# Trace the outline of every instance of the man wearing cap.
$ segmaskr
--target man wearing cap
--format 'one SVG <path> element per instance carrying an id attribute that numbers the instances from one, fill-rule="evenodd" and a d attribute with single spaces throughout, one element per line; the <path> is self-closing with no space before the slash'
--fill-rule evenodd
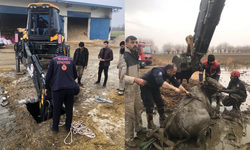
<path id="1" fill-rule="evenodd" d="M 71 127 L 73 110 L 73 100 L 75 92 L 74 93 L 75 85 L 75 79 L 77 78 L 77 74 L 76 67 L 72 58 L 65 56 L 64 57 L 64 52 L 62 48 L 58 48 L 57 51 L 58 55 L 51 60 L 49 64 L 49 67 L 47 72 L 46 77 L 45 95 L 47 96 L 47 92 L 50 86 L 53 93 L 53 125 L 50 125 L 51 130 L 52 130 L 57 133 L 59 132 L 58 127 L 59 122 L 61 113 L 62 104 L 64 103 L 66 108 L 66 116 L 65 127 L 67 131 L 69 131 Z"/>
<path id="2" fill-rule="evenodd" d="M 164 107 L 164 103 L 161 96 L 160 87 L 166 88 L 167 89 L 171 89 L 177 92 L 183 91 L 188 95 L 190 94 L 178 81 L 175 76 L 177 69 L 176 65 L 174 63 L 170 63 L 169 65 L 156 67 L 152 69 L 143 75 L 142 74 L 141 79 L 145 80 L 147 84 L 144 86 L 140 86 L 141 92 L 141 96 L 145 109 L 146 107 L 146 112 L 148 124 L 148 129 L 154 129 L 157 127 L 156 126 L 153 122 L 153 117 L 154 103 L 156 104 L 160 118 L 159 117 L 160 123 L 161 127 L 162 126 L 165 120 Z M 171 81 L 172 85 L 170 83 Z"/>
<path id="3" fill-rule="evenodd" d="M 82 86 L 83 84 L 81 83 L 81 79 L 85 68 L 86 69 L 87 69 L 88 61 L 89 54 L 88 49 L 84 47 L 84 43 L 82 42 L 79 43 L 79 48 L 76 49 L 74 55 L 73 59 L 76 66 L 78 77 L 78 84 Z"/>
<path id="4" fill-rule="evenodd" d="M 203 81 L 203 73 L 205 69 L 205 80 L 208 77 L 210 77 L 214 79 L 218 82 L 220 77 L 221 72 L 220 70 L 220 66 L 218 62 L 216 61 L 215 60 L 215 56 L 211 54 L 209 56 L 208 54 L 208 59 L 203 62 L 202 65 L 202 71 L 199 72 L 199 80 L 202 85 Z M 221 107 L 220 102 L 220 93 L 218 92 L 217 91 L 216 96 L 217 105 L 220 105 Z M 212 96 L 210 96 L 209 99 L 210 103 L 212 103 Z"/>
<path id="5" fill-rule="evenodd" d="M 229 90 L 234 90 L 234 93 L 230 93 L 229 96 L 228 96 L 222 100 L 223 105 L 226 106 L 233 106 L 233 109 L 236 110 L 240 110 L 240 105 L 243 104 L 241 103 L 246 101 L 246 99 L 247 95 L 245 86 L 241 80 L 239 79 L 240 75 L 240 72 L 236 70 L 234 71 L 232 71 L 231 74 L 230 79 L 231 79 L 227 88 Z"/>

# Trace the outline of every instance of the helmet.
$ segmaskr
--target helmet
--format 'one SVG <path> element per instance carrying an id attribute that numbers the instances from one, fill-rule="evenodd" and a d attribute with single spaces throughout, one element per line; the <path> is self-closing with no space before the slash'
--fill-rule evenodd
<path id="1" fill-rule="evenodd" d="M 230 74 L 233 76 L 235 76 L 239 78 L 240 76 L 240 72 L 236 70 L 232 71 Z"/>

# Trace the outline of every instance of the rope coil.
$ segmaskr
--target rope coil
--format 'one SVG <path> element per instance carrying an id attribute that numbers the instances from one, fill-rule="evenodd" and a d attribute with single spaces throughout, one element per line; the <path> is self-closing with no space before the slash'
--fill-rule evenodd
<path id="1" fill-rule="evenodd" d="M 71 126 L 70 130 L 68 134 L 64 140 L 64 142 L 66 145 L 70 145 L 72 142 L 72 133 L 74 134 L 78 134 L 77 133 L 81 135 L 84 135 L 90 138 L 94 138 L 97 136 L 88 128 L 86 128 L 90 125 L 84 125 L 82 122 L 82 121 L 78 122 L 73 122 L 71 125 Z M 66 141 L 66 139 L 67 139 L 70 134 L 71 136 L 71 140 L 68 144 Z M 65 125 L 65 122 L 61 122 L 60 121 L 59 126 L 61 126 Z"/>

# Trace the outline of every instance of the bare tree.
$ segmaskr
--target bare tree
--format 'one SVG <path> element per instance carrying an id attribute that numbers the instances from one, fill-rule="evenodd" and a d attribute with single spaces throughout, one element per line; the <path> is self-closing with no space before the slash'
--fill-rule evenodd
<path id="1" fill-rule="evenodd" d="M 225 42 L 225 43 L 220 44 L 222 45 L 222 49 L 225 54 L 228 49 L 229 44 Z"/>
<path id="2" fill-rule="evenodd" d="M 222 53 L 223 48 L 222 44 L 220 44 L 216 47 L 217 51 L 217 52 Z"/>
<path id="3" fill-rule="evenodd" d="M 211 51 L 211 53 L 214 53 L 215 49 L 214 46 L 210 46 L 212 47 L 209 47 L 208 51 Z"/>
<path id="4" fill-rule="evenodd" d="M 154 53 L 154 54 L 159 51 L 159 50 L 158 46 L 155 46 Z"/>
<path id="5" fill-rule="evenodd" d="M 125 31 L 125 24 L 121 24 L 123 25 L 119 25 L 115 27 L 113 27 L 110 29 L 113 31 Z"/>
<path id="6" fill-rule="evenodd" d="M 181 50 L 181 46 L 182 47 L 180 44 L 176 44 L 174 47 L 178 55 Z"/>
<path id="7" fill-rule="evenodd" d="M 156 47 L 155 43 L 153 39 L 142 38 L 138 38 L 139 40 L 139 42 L 143 42 L 149 45 L 150 45 L 151 52 L 152 50 L 154 52 L 156 48 Z"/>
<path id="8" fill-rule="evenodd" d="M 228 49 L 228 53 L 232 53 L 234 51 L 234 47 L 230 45 L 226 48 Z"/>
<path id="9" fill-rule="evenodd" d="M 173 46 L 173 44 L 171 43 L 168 43 L 164 44 L 162 48 L 164 52 L 165 53 L 169 54 L 172 50 Z"/>
<path id="10" fill-rule="evenodd" d="M 181 53 L 185 53 L 187 48 L 187 46 L 183 44 L 182 46 L 181 44 L 181 50 L 180 48 Z"/>

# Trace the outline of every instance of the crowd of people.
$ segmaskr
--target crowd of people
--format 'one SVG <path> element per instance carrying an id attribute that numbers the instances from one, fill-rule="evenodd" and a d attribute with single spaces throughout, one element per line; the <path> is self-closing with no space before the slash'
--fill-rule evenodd
<path id="1" fill-rule="evenodd" d="M 159 115 L 160 126 L 162 126 L 164 121 L 166 120 L 163 100 L 161 96 L 160 87 L 167 89 L 171 89 L 176 92 L 185 92 L 186 95 L 191 95 L 178 81 L 175 76 L 177 69 L 176 64 L 172 63 L 162 66 L 154 67 L 140 77 L 139 74 L 139 59 L 137 50 L 138 46 L 138 42 L 136 36 L 128 36 L 125 40 L 120 42 L 119 59 L 117 65 L 119 81 L 118 94 L 121 95 L 125 94 L 125 140 L 126 146 L 133 147 L 137 146 L 134 141 L 135 133 L 138 135 L 144 133 L 148 130 L 157 128 L 153 120 L 153 112 L 156 104 L 157 111 Z M 64 102 L 66 109 L 66 121 L 65 128 L 69 131 L 72 123 L 73 103 L 74 94 L 75 95 L 79 93 L 79 86 L 84 86 L 81 82 L 84 71 L 88 65 L 89 53 L 88 49 L 84 47 L 84 43 L 80 41 L 79 46 L 74 53 L 73 59 L 64 55 L 62 49 L 57 49 L 57 56 L 50 61 L 49 68 L 46 77 L 46 86 L 45 93 L 46 95 L 49 88 L 53 93 L 53 124 L 49 127 L 55 132 L 59 132 L 58 127 L 62 105 Z M 245 101 L 247 96 L 246 89 L 243 83 L 240 79 L 240 72 L 236 70 L 231 72 L 231 79 L 228 87 L 223 90 L 237 89 L 242 94 L 230 94 L 221 101 L 224 106 L 233 106 L 233 110 L 240 110 L 240 105 Z M 103 70 L 104 72 L 104 81 L 102 87 L 105 88 L 108 80 L 108 72 L 110 63 L 113 59 L 113 51 L 108 47 L 109 43 L 108 41 L 104 41 L 103 46 L 98 55 L 99 64 L 98 75 L 98 80 L 93 84 L 100 84 Z M 215 59 L 215 55 L 208 55 L 207 60 L 202 63 L 202 69 L 199 73 L 199 78 L 200 84 L 204 84 L 203 75 L 205 69 L 205 78 L 210 77 L 219 82 L 221 72 L 219 63 Z M 143 108 L 145 108 L 148 125 L 146 129 L 142 127 L 142 117 Z M 220 101 L 220 93 L 216 92 L 216 101 L 217 105 L 221 106 Z M 212 103 L 212 94 L 209 98 L 210 103 Z M 76 78 L 78 82 L 76 83 Z"/>

